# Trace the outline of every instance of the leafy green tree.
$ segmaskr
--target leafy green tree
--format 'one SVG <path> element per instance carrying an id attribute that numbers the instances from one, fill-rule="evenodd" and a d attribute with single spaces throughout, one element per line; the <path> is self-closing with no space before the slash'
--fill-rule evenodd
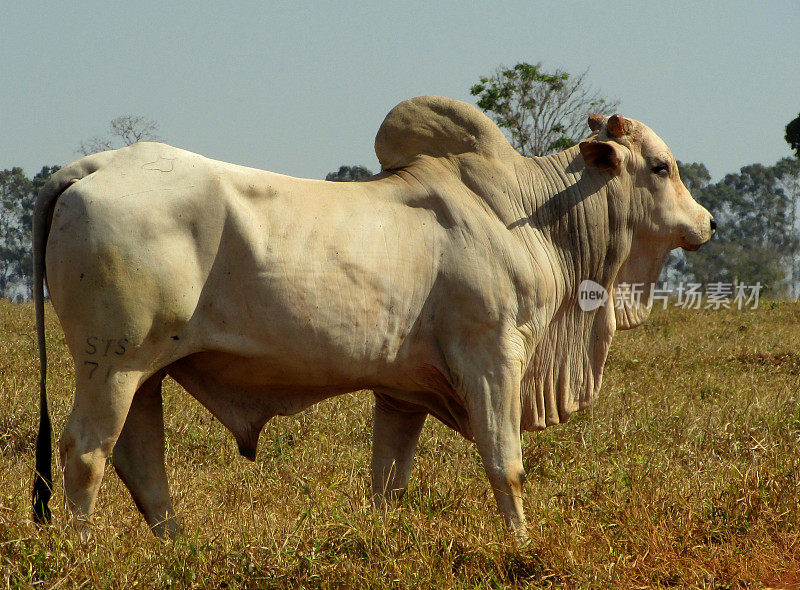
<path id="1" fill-rule="evenodd" d="M 81 142 L 77 150 L 79 154 L 86 155 L 130 145 L 139 141 L 158 141 L 162 140 L 155 133 L 158 129 L 158 124 L 154 121 L 138 115 L 124 115 L 114 119 L 110 122 L 108 131 L 106 136 L 93 138 L 87 141 Z"/>
<path id="2" fill-rule="evenodd" d="M 702 163 L 684 163 L 677 161 L 678 168 L 681 179 L 688 190 L 692 193 L 696 191 L 704 189 L 710 183 L 711 177 L 707 167 Z"/>
<path id="3" fill-rule="evenodd" d="M 17 167 L 0 171 L 0 296 L 8 296 L 29 297 L 32 280 L 32 259 L 31 252 L 33 211 L 36 195 L 50 176 L 58 170 L 58 166 L 45 166 L 31 180 L 26 176 L 21 168 Z"/>
<path id="4" fill-rule="evenodd" d="M 540 156 L 570 147 L 587 135 L 586 120 L 588 115 L 595 112 L 610 112 L 616 110 L 619 102 L 608 100 L 590 89 L 586 80 L 588 70 L 575 77 L 562 70 L 545 71 L 540 63 L 533 65 L 522 61 L 511 68 L 499 67 L 491 76 L 481 77 L 479 83 L 472 86 L 470 93 L 477 98 L 477 106 L 491 117 L 496 123 L 508 133 L 511 144 L 522 154 L 528 156 Z"/>
<path id="5" fill-rule="evenodd" d="M 800 113 L 799 116 L 786 125 L 786 130 L 785 139 L 787 142 L 795 152 L 798 159 L 800 159 Z"/>
<path id="6" fill-rule="evenodd" d="M 373 174 L 370 170 L 363 166 L 358 165 L 350 166 L 342 165 L 337 172 L 331 172 L 326 175 L 325 180 L 330 181 L 342 182 L 359 181 L 373 176 Z"/>
<path id="7" fill-rule="evenodd" d="M 752 164 L 742 168 L 738 174 L 727 174 L 722 183 L 730 187 L 740 199 L 734 203 L 738 206 L 737 213 L 737 226 L 743 236 L 756 240 L 765 246 L 785 253 L 794 238 L 791 215 L 792 207 L 792 199 L 779 185 L 776 167 L 768 167 L 761 164 Z"/>
<path id="8" fill-rule="evenodd" d="M 777 187 L 782 190 L 791 202 L 791 226 L 795 237 L 800 236 L 800 158 L 783 158 L 774 165 L 777 182 Z M 791 270 L 792 285 L 795 290 L 793 295 L 796 299 L 800 294 L 797 290 L 800 286 L 800 239 L 795 239 L 790 250 Z"/>

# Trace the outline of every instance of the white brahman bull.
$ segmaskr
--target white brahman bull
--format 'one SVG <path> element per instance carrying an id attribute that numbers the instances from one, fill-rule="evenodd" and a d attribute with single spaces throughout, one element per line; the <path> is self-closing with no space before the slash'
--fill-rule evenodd
<path id="1" fill-rule="evenodd" d="M 165 474 L 161 381 L 168 373 L 233 432 L 242 455 L 253 460 L 260 431 L 272 416 L 293 414 L 329 396 L 364 389 L 375 391 L 372 473 L 376 504 L 406 488 L 420 431 L 428 413 L 475 442 L 504 520 L 517 536 L 524 536 L 522 432 L 562 422 L 597 397 L 606 355 L 616 328 L 632 328 L 647 319 L 651 301 L 646 287 L 644 300 L 581 311 L 577 287 L 588 278 L 611 292 L 615 284 L 656 282 L 669 251 L 679 246 L 692 251 L 711 238 L 715 222 L 682 185 L 673 156 L 662 140 L 644 124 L 616 115 L 588 119 L 593 136 L 579 145 L 548 157 L 526 158 L 516 153 L 497 126 L 471 105 L 439 97 L 420 97 L 401 103 L 386 116 L 375 141 L 383 172 L 361 183 L 338 183 L 300 179 L 216 161 L 163 144 L 143 143 L 86 157 L 55 173 L 40 195 L 35 208 L 35 293 L 42 380 L 34 510 L 37 521 L 49 519 L 50 429 L 44 383 L 43 277 L 75 363 L 75 404 L 59 444 L 68 504 L 81 521 L 91 516 L 108 455 L 154 532 L 173 535 L 177 527 Z"/>

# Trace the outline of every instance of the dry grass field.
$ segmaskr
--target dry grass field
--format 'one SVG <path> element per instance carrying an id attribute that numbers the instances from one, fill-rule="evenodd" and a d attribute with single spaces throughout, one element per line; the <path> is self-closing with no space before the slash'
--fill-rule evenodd
<path id="1" fill-rule="evenodd" d="M 575 416 L 569 423 L 524 436 L 524 458 L 529 477 L 524 500 L 533 543 L 518 551 L 507 537 L 473 446 L 431 418 L 423 433 L 409 492 L 397 509 L 383 512 L 371 510 L 368 497 L 372 399 L 367 392 L 335 398 L 295 417 L 274 419 L 264 429 L 255 463 L 239 458 L 233 439 L 209 413 L 171 381 L 165 385 L 168 472 L 177 509 L 187 533 L 175 543 L 153 538 L 110 465 L 101 492 L 93 542 L 82 547 L 67 523 L 60 480 L 53 501 L 55 527 L 40 529 L 31 523 L 29 504 L 37 410 L 37 368 L 32 305 L 0 304 L 0 587 L 219 588 L 369 587 L 382 588 L 565 587 L 800 588 L 800 524 L 798 514 L 800 463 L 800 305 L 763 302 L 758 311 L 657 310 L 644 328 L 618 334 L 612 346 L 602 394 L 594 409 Z M 54 315 L 48 309 L 49 384 L 57 438 L 71 406 L 72 368 Z"/>

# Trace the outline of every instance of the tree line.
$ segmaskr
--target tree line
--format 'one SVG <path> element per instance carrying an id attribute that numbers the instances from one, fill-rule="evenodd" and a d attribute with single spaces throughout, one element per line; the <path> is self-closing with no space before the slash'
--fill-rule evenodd
<path id="1" fill-rule="evenodd" d="M 800 286 L 800 115 L 787 124 L 784 138 L 796 155 L 770 165 L 754 163 L 726 175 L 714 183 L 704 163 L 678 163 L 681 177 L 695 199 L 713 213 L 718 223 L 715 239 L 687 257 L 681 250 L 673 252 L 662 276 L 663 280 L 682 281 L 760 284 L 772 295 L 798 297 Z M 503 129 L 513 146 L 525 156 L 545 155 L 573 146 L 585 136 L 587 115 L 596 112 L 610 114 L 618 108 L 618 101 L 607 98 L 589 86 L 586 72 L 574 76 L 562 70 L 547 71 L 542 65 L 522 62 L 509 68 L 501 67 L 478 81 L 470 90 L 478 106 Z M 0 296 L 22 301 L 31 298 L 32 260 L 31 251 L 33 208 L 37 193 L 59 166 L 51 165 L 44 167 L 30 179 L 19 166 L 0 171 Z M 159 140 L 157 123 L 144 117 L 128 115 L 112 120 L 106 135 L 81 142 L 76 152 L 84 155 L 145 140 Z M 364 165 L 340 166 L 325 177 L 330 181 L 361 181 L 373 175 Z"/>

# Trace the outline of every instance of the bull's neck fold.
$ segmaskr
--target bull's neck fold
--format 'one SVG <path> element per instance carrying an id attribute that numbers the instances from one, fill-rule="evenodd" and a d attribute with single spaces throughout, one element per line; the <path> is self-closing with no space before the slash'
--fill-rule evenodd
<path id="1" fill-rule="evenodd" d="M 614 308 L 614 285 L 629 267 L 639 272 L 624 278 L 647 282 L 656 280 L 664 259 L 659 260 L 642 274 L 638 266 L 629 264 L 642 209 L 630 178 L 626 174 L 616 175 L 587 168 L 577 146 L 546 157 L 516 158 L 503 175 L 493 174 L 496 190 L 482 191 L 483 198 L 527 251 L 534 274 L 548 279 L 539 281 L 538 289 L 550 289 L 554 291 L 537 295 L 536 299 L 546 304 L 531 313 L 531 331 L 536 337 L 522 384 L 523 428 L 535 429 L 566 420 L 573 412 L 591 404 L 599 392 L 605 360 L 616 327 L 627 328 L 642 322 L 650 308 Z M 602 285 L 610 296 L 605 305 L 588 311 L 581 309 L 578 301 L 580 284 L 587 279 Z"/>

